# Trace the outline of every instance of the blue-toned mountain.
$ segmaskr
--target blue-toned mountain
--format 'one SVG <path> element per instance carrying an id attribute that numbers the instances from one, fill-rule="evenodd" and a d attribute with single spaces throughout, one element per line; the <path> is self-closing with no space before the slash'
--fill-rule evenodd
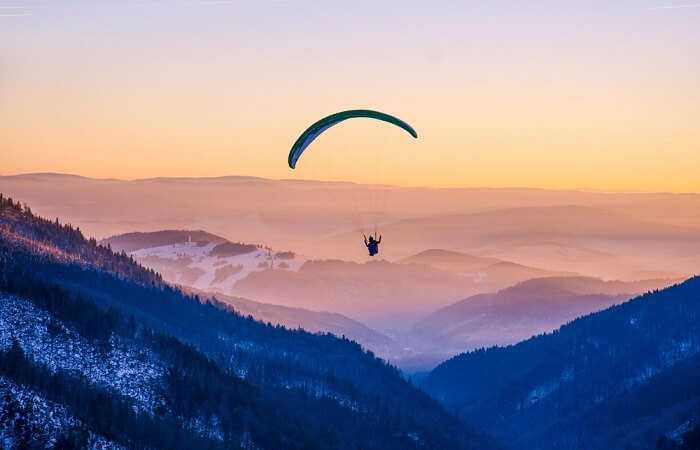
<path id="1" fill-rule="evenodd" d="M 572 321 L 552 333 L 537 336 L 512 346 L 483 349 L 459 355 L 445 362 L 432 371 L 423 382 L 423 387 L 461 417 L 489 431 L 515 449 L 567 449 L 654 448 L 658 437 L 677 435 L 680 428 L 697 422 L 700 412 L 700 277 L 694 277 L 678 285 L 645 294 L 626 302 Z"/>

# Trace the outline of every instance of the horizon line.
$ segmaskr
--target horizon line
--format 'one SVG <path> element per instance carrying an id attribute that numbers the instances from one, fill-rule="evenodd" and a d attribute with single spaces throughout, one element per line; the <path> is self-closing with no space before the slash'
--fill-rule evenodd
<path id="1" fill-rule="evenodd" d="M 201 176 L 158 176 L 138 178 L 96 177 L 72 173 L 52 172 L 27 172 L 23 173 L 0 174 L 0 178 L 38 176 L 55 176 L 77 178 L 100 181 L 137 182 L 166 180 L 213 180 L 231 178 L 247 179 L 265 181 L 296 182 L 309 182 L 343 184 L 351 184 L 361 186 L 381 186 L 404 189 L 465 190 L 528 190 L 570 192 L 581 192 L 605 194 L 617 194 L 678 195 L 700 195 L 700 192 L 684 191 L 651 191 L 638 189 L 620 190 L 584 187 L 566 188 L 555 188 L 524 186 L 503 186 L 499 187 L 489 186 L 439 186 L 417 185 L 400 185 L 388 183 L 361 183 L 352 181 L 291 178 L 271 178 L 252 175 L 237 175 Z"/>

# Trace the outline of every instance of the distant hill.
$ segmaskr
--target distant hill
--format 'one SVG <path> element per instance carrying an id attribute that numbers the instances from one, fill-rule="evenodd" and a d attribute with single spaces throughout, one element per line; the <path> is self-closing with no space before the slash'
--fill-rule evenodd
<path id="1" fill-rule="evenodd" d="M 436 311 L 420 321 L 407 333 L 414 345 L 429 346 L 435 350 L 440 349 L 447 355 L 483 347 L 512 344 L 544 332 L 549 332 L 578 317 L 622 302 L 643 292 L 668 286 L 678 280 L 648 280 L 637 282 L 606 281 L 588 277 L 561 277 L 530 279 L 498 292 L 473 296 Z"/>
<path id="2" fill-rule="evenodd" d="M 403 259 L 399 262 L 403 263 L 424 264 L 429 265 L 444 270 L 454 272 L 468 272 L 501 262 L 501 260 L 494 258 L 473 256 L 465 253 L 440 249 L 428 249 L 417 254 Z"/>
<path id="3" fill-rule="evenodd" d="M 153 232 L 136 232 L 110 237 L 100 242 L 104 245 L 110 245 L 114 251 L 125 251 L 142 264 L 160 273 L 167 282 L 184 286 L 229 295 L 233 294 L 233 287 L 237 281 L 254 271 L 260 271 L 273 267 L 283 270 L 297 270 L 303 262 L 294 252 L 286 251 L 280 252 L 254 244 L 234 242 L 201 230 L 165 230 Z"/>
<path id="4" fill-rule="evenodd" d="M 124 251 L 128 253 L 147 248 L 158 247 L 191 241 L 193 243 L 214 243 L 218 244 L 228 242 L 227 240 L 219 236 L 200 230 L 164 230 L 153 232 L 132 232 L 114 236 L 101 240 L 100 243 L 104 245 L 110 245 L 113 250 L 117 252 Z"/>
<path id="5" fill-rule="evenodd" d="M 407 353 L 400 344 L 387 336 L 341 314 L 330 312 L 320 312 L 303 309 L 263 303 L 242 298 L 191 290 L 203 299 L 212 298 L 231 308 L 243 316 L 252 316 L 257 320 L 275 325 L 279 324 L 291 329 L 301 328 L 312 333 L 332 333 L 337 336 L 348 338 L 359 343 L 364 347 L 369 349 L 379 356 L 389 361 L 396 361 L 406 356 Z"/>
<path id="6" fill-rule="evenodd" d="M 460 252 L 436 249 L 431 249 L 401 260 L 400 263 L 423 264 L 445 271 L 458 274 L 473 279 L 478 293 L 496 291 L 528 279 L 559 276 L 568 276 L 577 275 L 570 272 L 561 272 L 536 268 L 527 266 L 496 258 L 475 256 Z"/>
<path id="7" fill-rule="evenodd" d="M 206 303 L 165 283 L 156 283 L 147 277 L 153 273 L 131 259 L 86 239 L 75 229 L 38 218 L 14 202 L 0 201 L 0 384 L 2 413 L 0 423 L 4 446 L 46 446 L 59 440 L 65 449 L 98 446 L 140 448 L 223 448 L 300 449 L 315 448 L 440 449 L 495 448 L 491 441 L 458 422 L 429 397 L 406 382 L 396 370 L 348 339 L 267 325 L 231 312 L 218 303 Z"/>
<path id="8" fill-rule="evenodd" d="M 362 264 L 336 260 L 306 261 L 297 271 L 283 270 L 267 270 L 259 272 L 252 272 L 237 282 L 234 291 L 238 295 L 271 303 L 322 311 L 335 311 L 373 326 L 379 324 L 388 327 L 398 327 L 405 326 L 426 313 L 450 303 L 473 291 L 475 284 L 471 278 L 416 264 L 398 264 L 383 260 L 374 261 Z"/>
<path id="9" fill-rule="evenodd" d="M 676 436 L 690 424 L 697 423 L 700 411 L 700 277 L 694 277 L 681 284 L 645 294 L 626 302 L 575 320 L 552 333 L 537 336 L 512 346 L 478 350 L 456 356 L 437 367 L 421 382 L 424 388 L 465 420 L 475 423 L 507 442 L 512 449 L 600 449 L 623 448 L 652 449 L 663 436 Z"/>

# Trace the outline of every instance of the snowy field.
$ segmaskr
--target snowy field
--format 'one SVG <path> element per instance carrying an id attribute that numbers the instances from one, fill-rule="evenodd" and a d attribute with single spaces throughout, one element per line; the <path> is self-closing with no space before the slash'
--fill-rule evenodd
<path id="1" fill-rule="evenodd" d="M 212 251 L 217 244 L 211 242 L 204 245 L 199 245 L 195 243 L 184 242 L 175 244 L 137 250 L 131 254 L 144 265 L 160 272 L 168 281 L 178 284 L 185 285 L 204 290 L 216 291 L 226 294 L 232 294 L 235 283 L 254 272 L 272 268 L 286 270 L 298 271 L 305 261 L 296 255 L 290 259 L 282 259 L 275 256 L 275 251 L 259 248 L 251 252 L 229 256 L 212 255 Z"/>

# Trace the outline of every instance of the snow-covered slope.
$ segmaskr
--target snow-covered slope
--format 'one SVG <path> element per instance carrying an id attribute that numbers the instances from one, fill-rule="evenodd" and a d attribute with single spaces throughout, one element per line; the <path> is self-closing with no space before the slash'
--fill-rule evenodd
<path id="1" fill-rule="evenodd" d="M 7 350 L 15 339 L 27 356 L 55 372 L 61 369 L 77 375 L 85 375 L 91 384 L 107 386 L 122 394 L 132 398 L 139 409 L 150 412 L 162 402 L 157 391 L 162 377 L 165 373 L 165 368 L 150 351 L 131 342 L 124 341 L 114 334 L 110 338 L 107 346 L 99 346 L 81 336 L 74 330 L 53 318 L 48 312 L 38 308 L 28 300 L 19 297 L 0 294 L 0 350 Z"/>
<path id="2" fill-rule="evenodd" d="M 290 252 L 276 252 L 270 249 L 256 248 L 244 253 L 229 253 L 216 251 L 223 245 L 211 242 L 182 242 L 174 244 L 140 249 L 131 253 L 139 262 L 160 272 L 167 281 L 200 289 L 227 294 L 233 293 L 233 287 L 236 282 L 248 276 L 251 272 L 260 271 L 273 267 L 278 269 L 298 271 L 304 261 Z"/>
<path id="3" fill-rule="evenodd" d="M 40 394 L 23 386 L 18 385 L 5 377 L 0 376 L 0 448 L 4 449 L 25 448 L 64 448 L 78 444 L 83 448 L 94 449 L 121 449 L 125 447 L 104 437 L 91 432 L 83 422 L 77 418 L 64 406 L 43 398 Z"/>

